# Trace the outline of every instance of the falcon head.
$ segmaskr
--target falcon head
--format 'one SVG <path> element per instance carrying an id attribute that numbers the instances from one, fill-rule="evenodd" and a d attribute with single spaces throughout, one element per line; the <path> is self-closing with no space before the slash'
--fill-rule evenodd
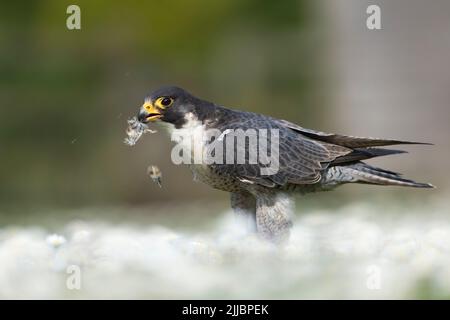
<path id="1" fill-rule="evenodd" d="M 141 107 L 138 114 L 138 119 L 140 122 L 145 123 L 156 121 L 161 121 L 173 124 L 177 127 L 182 126 L 185 122 L 186 115 L 190 113 L 196 114 L 198 110 L 197 106 L 202 104 L 202 102 L 183 89 L 175 86 L 170 86 L 168 87 L 163 87 L 153 92 L 144 99 L 144 103 Z"/>

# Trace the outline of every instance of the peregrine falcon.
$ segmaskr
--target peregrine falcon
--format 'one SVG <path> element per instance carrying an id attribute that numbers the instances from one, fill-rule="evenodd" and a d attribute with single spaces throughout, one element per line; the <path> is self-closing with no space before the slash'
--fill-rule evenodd
<path id="1" fill-rule="evenodd" d="M 379 148 L 381 146 L 404 144 L 426 144 L 417 142 L 358 137 L 328 133 L 307 129 L 293 123 L 256 113 L 234 110 L 197 98 L 179 87 L 170 86 L 160 88 L 146 97 L 137 118 L 142 124 L 157 121 L 166 124 L 172 136 L 177 135 L 188 141 L 190 156 L 198 149 L 205 147 L 208 142 L 225 143 L 224 135 L 235 131 L 265 133 L 259 135 L 255 141 L 249 134 L 240 143 L 232 140 L 225 153 L 234 148 L 236 152 L 228 162 L 228 154 L 223 156 L 222 161 L 192 162 L 188 164 L 192 171 L 195 179 L 203 182 L 214 188 L 231 193 L 231 206 L 238 216 L 245 217 L 251 228 L 264 238 L 280 243 L 289 238 L 289 230 L 292 225 L 290 208 L 292 195 L 296 193 L 304 194 L 312 192 L 329 190 L 346 183 L 359 183 L 363 184 L 401 186 L 421 188 L 433 188 L 431 184 L 417 182 L 403 178 L 400 174 L 372 166 L 362 161 L 375 157 L 403 153 L 405 151 Z M 268 173 L 262 170 L 268 166 L 267 158 L 251 162 L 249 158 L 261 155 L 260 148 L 276 140 L 277 146 L 270 152 L 270 156 L 276 156 L 276 169 Z M 193 140 L 196 135 L 204 135 L 212 129 L 223 133 L 211 139 Z M 245 156 L 243 162 L 236 161 L 236 155 L 239 151 Z M 269 137 L 268 131 L 277 133 Z"/>

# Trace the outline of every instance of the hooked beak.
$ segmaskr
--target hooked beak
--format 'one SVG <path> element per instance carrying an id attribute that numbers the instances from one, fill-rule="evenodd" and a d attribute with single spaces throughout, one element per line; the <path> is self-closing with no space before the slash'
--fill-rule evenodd
<path id="1" fill-rule="evenodd" d="M 155 121 L 163 116 L 160 110 L 156 107 L 149 101 L 146 101 L 142 106 L 139 111 L 138 116 L 138 120 L 143 123 L 147 123 L 151 121 Z"/>

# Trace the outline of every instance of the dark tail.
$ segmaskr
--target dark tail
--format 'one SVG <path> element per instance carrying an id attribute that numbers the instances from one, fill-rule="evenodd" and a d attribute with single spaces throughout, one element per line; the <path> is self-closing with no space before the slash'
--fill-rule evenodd
<path id="1" fill-rule="evenodd" d="M 365 163 L 361 162 L 357 162 L 346 166 L 338 166 L 341 171 L 343 175 L 343 178 L 347 180 L 342 182 L 349 182 L 364 183 L 378 185 L 385 185 L 400 186 L 420 188 L 434 188 L 433 184 L 425 183 L 419 183 L 412 180 L 406 179 L 401 177 L 401 174 L 379 168 L 371 166 Z"/>
<path id="2" fill-rule="evenodd" d="M 407 153 L 406 151 L 380 148 L 360 148 L 352 150 L 352 152 L 346 155 L 337 158 L 330 163 L 330 166 L 359 161 L 377 157 L 398 154 Z"/>

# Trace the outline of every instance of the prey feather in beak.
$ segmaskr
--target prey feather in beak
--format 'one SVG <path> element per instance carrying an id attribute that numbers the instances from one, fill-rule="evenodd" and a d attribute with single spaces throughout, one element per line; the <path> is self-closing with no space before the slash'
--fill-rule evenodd
<path id="1" fill-rule="evenodd" d="M 136 143 L 143 134 L 148 133 L 153 133 L 157 132 L 149 129 L 147 124 L 141 122 L 135 117 L 134 117 L 127 121 L 128 123 L 128 127 L 126 131 L 127 137 L 124 141 L 126 145 L 132 146 L 136 144 Z"/>
<path id="2" fill-rule="evenodd" d="M 151 121 L 154 121 L 162 117 L 162 114 L 160 109 L 155 106 L 154 105 L 151 101 L 145 101 L 140 110 L 138 114 L 138 120 L 143 123 L 147 123 Z"/>

